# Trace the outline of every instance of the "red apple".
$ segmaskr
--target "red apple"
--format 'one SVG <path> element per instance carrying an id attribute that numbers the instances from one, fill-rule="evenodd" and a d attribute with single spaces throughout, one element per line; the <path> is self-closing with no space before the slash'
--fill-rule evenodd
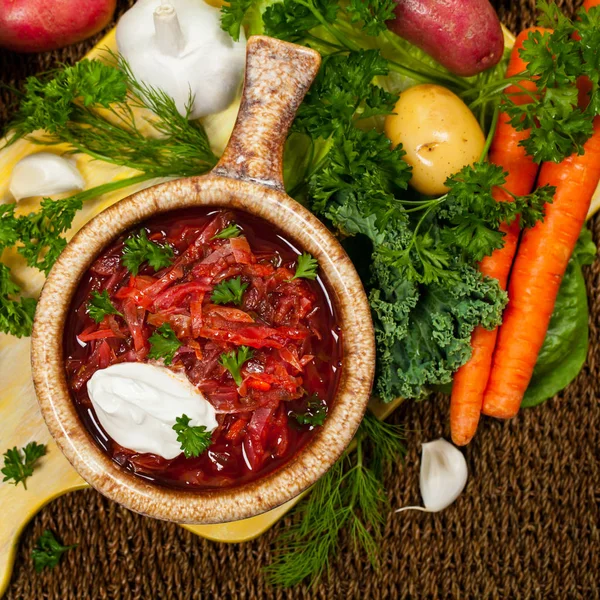
<path id="1" fill-rule="evenodd" d="M 116 0 L 0 0 L 0 46 L 17 52 L 39 52 L 57 49 L 83 40 L 103 29 L 110 21 L 115 10 Z"/>

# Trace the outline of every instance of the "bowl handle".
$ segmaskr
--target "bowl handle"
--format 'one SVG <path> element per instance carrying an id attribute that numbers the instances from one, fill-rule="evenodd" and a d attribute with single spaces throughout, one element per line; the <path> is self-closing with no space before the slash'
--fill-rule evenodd
<path id="1" fill-rule="evenodd" d="M 319 69 L 321 59 L 319 53 L 308 48 L 264 36 L 253 36 L 248 40 L 245 79 L 240 108 L 232 135 L 218 164 L 213 170 L 213 174 L 240 180 L 251 181 L 283 191 L 283 150 L 288 131 L 298 108 Z"/>

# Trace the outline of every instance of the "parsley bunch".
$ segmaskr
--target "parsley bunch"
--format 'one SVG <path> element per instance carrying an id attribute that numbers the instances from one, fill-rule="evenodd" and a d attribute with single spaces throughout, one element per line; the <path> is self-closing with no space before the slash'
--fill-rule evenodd
<path id="1" fill-rule="evenodd" d="M 520 53 L 527 66 L 525 73 L 526 78 L 535 81 L 539 91 L 528 104 L 519 104 L 506 95 L 503 99 L 506 111 L 511 118 L 511 124 L 518 130 L 531 128 L 531 135 L 521 142 L 527 152 L 537 162 L 547 161 L 558 162 L 573 153 L 583 154 L 583 145 L 592 135 L 594 117 L 600 114 L 600 62 L 598 48 L 600 44 L 600 7 L 593 7 L 588 10 L 581 9 L 574 20 L 568 19 L 555 4 L 540 0 L 537 7 L 541 12 L 540 25 L 553 29 L 548 32 L 531 31 Z M 578 82 L 582 76 L 587 77 L 590 84 L 589 104 L 585 107 L 578 106 Z"/>

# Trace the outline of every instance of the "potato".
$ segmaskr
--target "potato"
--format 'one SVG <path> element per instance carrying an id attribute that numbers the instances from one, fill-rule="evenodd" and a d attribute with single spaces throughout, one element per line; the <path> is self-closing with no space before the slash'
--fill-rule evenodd
<path id="1" fill-rule="evenodd" d="M 500 23 L 495 11 L 488 0 L 396 0 L 395 19 L 387 22 L 389 29 L 420 48 L 452 72 L 461 76 L 472 76 L 498 63 L 502 56 L 504 47 L 503 36 Z"/>
<path id="2" fill-rule="evenodd" d="M 445 193 L 448 189 L 444 184 L 447 177 L 457 172 L 466 165 L 472 164 L 478 160 L 485 144 L 485 137 L 477 121 L 472 113 L 459 97 L 444 87 L 430 84 L 424 84 L 410 88 L 402 93 L 395 107 L 394 114 L 387 116 L 385 124 L 385 133 L 395 147 L 401 143 L 406 153 L 405 159 L 413 168 L 410 184 L 421 193 L 429 195 L 439 195 Z"/>

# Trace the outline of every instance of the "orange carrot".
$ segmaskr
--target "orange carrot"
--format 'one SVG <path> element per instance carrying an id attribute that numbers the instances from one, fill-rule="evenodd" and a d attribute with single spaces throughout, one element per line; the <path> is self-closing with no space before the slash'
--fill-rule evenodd
<path id="1" fill-rule="evenodd" d="M 542 165 L 538 185 L 552 185 L 556 187 L 553 203 L 546 206 L 544 219 L 523 234 L 509 283 L 509 301 L 499 333 L 489 382 L 484 396 L 483 411 L 486 415 L 502 418 L 511 418 L 517 414 L 524 394 L 530 381 L 539 352 L 543 344 L 561 282 L 586 217 L 593 194 L 600 179 L 600 116 L 594 120 L 594 133 L 584 146 L 585 155 L 573 154 L 558 164 L 547 162 Z"/>
<path id="2" fill-rule="evenodd" d="M 469 361 L 457 371 L 454 377 L 450 410 L 450 420 L 452 441 L 457 445 L 466 445 L 475 434 L 479 422 L 484 392 L 488 381 L 497 334 L 497 329 L 490 331 L 480 326 L 475 328 L 471 339 L 472 355 Z M 510 123 L 507 113 L 501 113 L 489 153 L 489 161 L 500 166 L 508 173 L 505 186 L 506 190 L 517 195 L 528 194 L 533 189 L 539 166 L 526 154 L 525 149 L 518 143 L 529 136 L 529 130 L 517 131 Z M 504 224 L 499 228 L 504 234 L 504 246 L 483 259 L 479 266 L 483 274 L 498 279 L 501 289 L 506 289 L 507 280 L 516 250 L 520 229 L 516 221 L 509 225 Z M 511 54 L 506 76 L 511 77 L 523 72 L 527 64 L 520 58 L 519 51 L 531 31 L 547 31 L 540 28 L 530 28 L 522 32 L 517 38 Z M 516 104 L 524 104 L 531 101 L 531 97 L 523 93 L 523 88 L 535 93 L 536 87 L 533 81 L 522 81 L 519 86 L 509 86 L 506 92 Z M 493 194 L 496 201 L 511 201 L 512 197 L 501 189 L 494 189 Z"/>

